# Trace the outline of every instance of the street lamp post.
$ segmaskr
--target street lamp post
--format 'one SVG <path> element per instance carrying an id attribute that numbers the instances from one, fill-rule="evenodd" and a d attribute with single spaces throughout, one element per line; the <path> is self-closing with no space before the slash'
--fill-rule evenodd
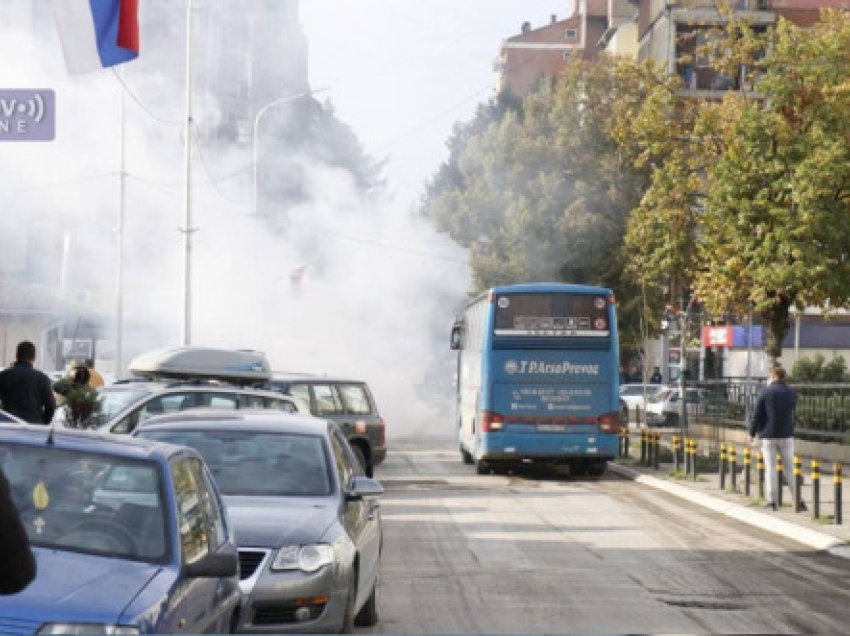
<path id="1" fill-rule="evenodd" d="M 252 207 L 254 215 L 258 215 L 259 209 L 259 124 L 261 119 L 272 107 L 300 99 L 327 90 L 327 88 L 321 88 L 303 93 L 281 97 L 266 104 L 259 109 L 254 119 L 253 130 L 253 158 L 252 162 L 253 174 L 253 205 Z"/>

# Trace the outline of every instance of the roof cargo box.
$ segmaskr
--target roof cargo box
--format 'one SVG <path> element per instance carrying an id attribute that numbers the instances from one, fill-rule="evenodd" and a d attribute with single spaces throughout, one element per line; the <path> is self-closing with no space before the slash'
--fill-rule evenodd
<path id="1" fill-rule="evenodd" d="M 264 354 L 256 351 L 230 350 L 200 347 L 178 347 L 155 350 L 138 356 L 132 360 L 129 367 L 134 375 L 151 378 L 198 379 L 213 379 L 240 384 L 266 382 L 272 377 L 270 366 Z"/>

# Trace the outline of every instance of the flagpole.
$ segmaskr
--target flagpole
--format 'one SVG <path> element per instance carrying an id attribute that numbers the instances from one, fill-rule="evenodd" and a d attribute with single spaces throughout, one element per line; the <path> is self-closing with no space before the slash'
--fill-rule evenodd
<path id="1" fill-rule="evenodd" d="M 119 202 L 116 227 L 117 238 L 116 245 L 116 291 L 115 295 L 116 309 L 115 317 L 114 372 L 116 379 L 121 377 L 123 366 L 123 268 L 124 230 L 126 195 L 126 99 L 125 90 L 122 83 L 120 94 L 120 100 L 119 119 L 120 123 L 119 140 L 120 149 L 119 166 Z M 123 81 L 123 65 L 118 71 Z"/>
<path id="2" fill-rule="evenodd" d="M 182 229 L 184 241 L 184 281 L 183 285 L 184 299 L 182 333 L 181 341 L 184 346 L 191 344 L 192 307 L 192 235 L 194 231 L 192 227 L 192 139 L 193 133 L 192 100 L 192 22 L 193 0 L 187 0 L 186 29 L 186 76 L 184 150 L 185 188 L 184 211 L 184 225 Z"/>

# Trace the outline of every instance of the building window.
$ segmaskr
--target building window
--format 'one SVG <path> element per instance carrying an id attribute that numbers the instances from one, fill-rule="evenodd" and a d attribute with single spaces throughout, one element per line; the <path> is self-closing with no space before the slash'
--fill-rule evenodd
<path id="1" fill-rule="evenodd" d="M 565 32 L 565 39 L 576 39 L 577 37 L 577 30 L 575 29 L 567 29 Z"/>

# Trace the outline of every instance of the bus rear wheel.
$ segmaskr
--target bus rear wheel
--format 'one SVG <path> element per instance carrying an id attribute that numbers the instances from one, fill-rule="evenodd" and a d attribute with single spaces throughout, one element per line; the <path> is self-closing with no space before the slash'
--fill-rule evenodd
<path id="1" fill-rule="evenodd" d="M 589 464 L 587 468 L 587 472 L 588 476 L 593 477 L 602 477 L 605 473 L 607 469 L 607 461 L 599 460 L 600 461 L 595 461 Z"/>

